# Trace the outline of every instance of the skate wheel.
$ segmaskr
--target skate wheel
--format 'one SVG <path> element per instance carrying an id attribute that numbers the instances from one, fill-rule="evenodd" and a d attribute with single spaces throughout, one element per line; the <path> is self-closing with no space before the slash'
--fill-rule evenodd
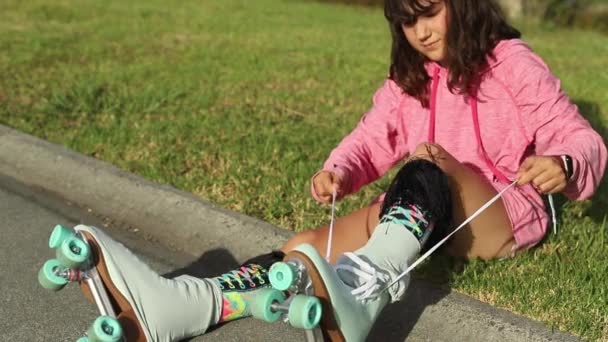
<path id="1" fill-rule="evenodd" d="M 280 304 L 285 301 L 285 295 L 281 291 L 274 289 L 265 288 L 260 290 L 255 296 L 251 304 L 251 311 L 253 316 L 258 319 L 263 320 L 267 322 L 274 322 L 278 320 L 281 316 L 281 312 L 272 308 L 272 303 Z"/>
<path id="2" fill-rule="evenodd" d="M 89 338 L 87 337 L 83 337 L 79 338 L 76 342 L 90 342 Z"/>
<path id="3" fill-rule="evenodd" d="M 93 342 L 116 342 L 122 340 L 123 336 L 122 328 L 117 320 L 111 317 L 107 316 L 101 316 L 96 319 L 91 327 L 88 332 L 88 341 Z"/>
<path id="4" fill-rule="evenodd" d="M 274 288 L 281 291 L 285 291 L 291 287 L 296 281 L 298 276 L 297 271 L 294 266 L 288 263 L 284 262 L 276 262 L 270 267 L 269 274 L 269 279 L 271 283 Z"/>
<path id="5" fill-rule="evenodd" d="M 56 225 L 51 234 L 49 240 L 49 247 L 52 249 L 58 248 L 62 243 L 64 240 L 70 237 L 75 235 L 74 231 L 71 230 L 66 228 L 61 225 Z"/>
<path id="6" fill-rule="evenodd" d="M 293 327 L 305 329 L 312 329 L 316 327 L 321 319 L 322 309 L 321 302 L 317 297 L 302 295 L 295 295 L 289 307 L 288 314 L 288 319 Z"/>
<path id="7" fill-rule="evenodd" d="M 56 257 L 65 267 L 73 269 L 77 269 L 86 261 L 90 254 L 90 250 L 88 245 L 84 241 L 79 238 L 75 236 L 71 236 L 64 240 L 58 249 L 56 249 Z"/>
<path id="8" fill-rule="evenodd" d="M 68 282 L 68 280 L 56 274 L 56 270 L 60 270 L 65 269 L 57 259 L 50 259 L 42 266 L 38 274 L 38 280 L 42 287 L 50 290 L 57 291 L 63 288 Z"/>

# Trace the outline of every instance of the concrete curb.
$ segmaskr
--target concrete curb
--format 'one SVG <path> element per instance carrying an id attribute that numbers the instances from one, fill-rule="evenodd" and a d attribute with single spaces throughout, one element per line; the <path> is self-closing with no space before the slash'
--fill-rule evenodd
<path id="1" fill-rule="evenodd" d="M 191 194 L 166 186 L 162 186 L 120 170 L 112 165 L 17 131 L 8 127 L 0 125 L 0 173 L 28 186 L 42 189 L 86 208 L 103 217 L 109 217 L 120 224 L 135 227 L 170 246 L 174 246 L 193 255 L 199 254 L 201 245 L 229 249 L 239 261 L 280 246 L 294 233 L 276 227 L 260 220 L 224 209 Z"/>
<path id="2" fill-rule="evenodd" d="M 224 209 L 191 194 L 166 186 L 161 186 L 123 171 L 107 163 L 80 154 L 65 148 L 0 125 L 0 177 L 10 178 L 30 188 L 50 194 L 87 208 L 97 216 L 108 217 L 120 226 L 131 226 L 171 247 L 175 247 L 193 256 L 200 255 L 202 245 L 209 249 L 227 249 L 239 261 L 276 248 L 294 234 L 289 231 L 283 230 L 257 219 Z M 405 300 L 387 308 L 382 320 L 372 334 L 383 340 L 403 341 L 404 335 L 398 332 L 405 330 L 407 339 L 426 341 L 478 340 L 481 335 L 485 341 L 581 341 L 576 337 L 557 331 L 549 330 L 542 324 L 455 293 L 446 292 L 415 281 L 411 285 Z"/>

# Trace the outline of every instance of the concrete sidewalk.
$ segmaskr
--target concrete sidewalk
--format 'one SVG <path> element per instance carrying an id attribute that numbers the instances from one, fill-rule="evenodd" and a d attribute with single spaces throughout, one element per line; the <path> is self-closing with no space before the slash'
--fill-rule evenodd
<path id="1" fill-rule="evenodd" d="M 194 256 L 200 255 L 205 250 L 227 250 L 235 260 L 240 261 L 280 246 L 292 233 L 253 218 L 226 210 L 197 197 L 170 187 L 161 186 L 119 170 L 113 166 L 0 125 L 0 176 L 24 184 L 39 196 L 53 196 L 75 204 L 104 222 L 138 232 L 142 238 L 151 239 Z M 549 330 L 543 325 L 455 293 L 448 293 L 416 281 L 411 288 L 404 302 L 389 306 L 370 336 L 370 340 L 387 341 L 415 340 L 420 341 L 579 341 L 568 334 Z"/>

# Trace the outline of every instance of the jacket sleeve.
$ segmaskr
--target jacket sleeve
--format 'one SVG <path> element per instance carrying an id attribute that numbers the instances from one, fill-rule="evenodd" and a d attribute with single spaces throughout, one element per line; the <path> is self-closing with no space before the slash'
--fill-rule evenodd
<path id="1" fill-rule="evenodd" d="M 324 164 L 323 170 L 335 172 L 343 178 L 343 194 L 349 194 L 357 191 L 363 186 L 379 178 L 388 170 L 408 154 L 405 133 L 400 125 L 398 109 L 400 100 L 403 98 L 401 90 L 396 83 L 390 80 L 386 80 L 383 86 L 378 89 L 373 97 L 373 104 L 370 110 L 364 114 L 352 132 L 344 138 L 332 152 Z M 316 195 L 313 188 L 313 198 Z"/>
<path id="2" fill-rule="evenodd" d="M 566 154 L 572 156 L 574 167 L 574 173 L 571 181 L 563 192 L 571 200 L 581 200 L 589 198 L 596 190 L 606 169 L 607 153 L 605 144 L 601 136 L 592 128 L 587 120 L 581 116 L 576 105 L 572 103 L 561 87 L 559 79 L 552 74 L 546 64 L 536 55 L 529 51 L 518 55 L 517 68 L 513 67 L 514 83 L 513 94 L 517 103 L 522 122 L 529 141 L 535 144 L 535 151 L 537 155 L 561 155 Z"/>

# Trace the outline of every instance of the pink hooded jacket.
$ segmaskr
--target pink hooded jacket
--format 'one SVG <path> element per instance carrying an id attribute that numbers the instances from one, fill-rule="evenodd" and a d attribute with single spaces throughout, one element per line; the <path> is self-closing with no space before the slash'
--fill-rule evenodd
<path id="1" fill-rule="evenodd" d="M 490 180 L 496 190 L 501 190 L 513 180 L 523 160 L 529 155 L 570 155 L 575 163 L 573 179 L 564 192 L 568 198 L 579 200 L 589 198 L 596 190 L 605 170 L 607 158 L 606 147 L 600 135 L 594 131 L 560 87 L 560 82 L 550 71 L 546 64 L 520 39 L 501 41 L 494 50 L 494 58 L 489 59 L 491 71 L 483 79 L 475 101 L 450 92 L 447 86 L 447 70 L 436 63 L 428 63 L 427 69 L 433 78 L 431 89 L 431 108 L 423 108 L 418 100 L 403 93 L 396 83 L 388 79 L 374 95 L 372 108 L 362 118 L 356 127 L 331 153 L 322 170 L 334 171 L 344 178 L 342 191 L 346 194 L 358 191 L 362 186 L 374 181 L 403 159 L 421 143 L 433 140 L 456 158 Z M 548 219 L 541 196 L 530 185 L 506 191 L 517 192 L 518 199 L 513 201 L 503 198 L 513 224 L 515 238 L 519 247 L 532 245 L 540 241 L 546 230 Z M 313 188 L 313 197 L 318 198 Z"/>

